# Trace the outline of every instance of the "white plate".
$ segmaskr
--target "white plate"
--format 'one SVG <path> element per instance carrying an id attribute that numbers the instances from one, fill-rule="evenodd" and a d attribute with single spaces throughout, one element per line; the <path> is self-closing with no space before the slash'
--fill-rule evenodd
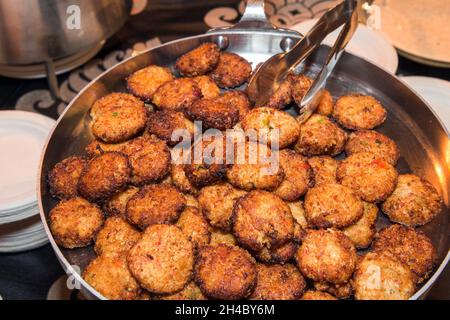
<path id="1" fill-rule="evenodd" d="M 448 81 L 430 77 L 414 76 L 409 76 L 405 77 L 399 77 L 404 81 L 426 101 L 428 102 L 445 126 L 449 134 L 450 132 L 450 82 Z"/>
<path id="2" fill-rule="evenodd" d="M 0 252 L 19 252 L 31 250 L 47 244 L 48 240 L 45 230 L 38 214 L 35 216 L 18 222 L 2 225 L 0 227 Z"/>
<path id="3" fill-rule="evenodd" d="M 398 67 L 398 56 L 395 49 L 385 38 L 381 33 L 370 29 L 360 23 L 352 39 L 346 47 L 346 51 L 371 62 L 391 73 L 395 74 Z M 310 20 L 306 20 L 298 24 L 291 27 L 291 29 L 295 30 L 305 35 L 314 25 L 319 19 L 312 19 Z M 335 41 L 341 29 L 341 27 L 328 36 L 324 41 L 324 44 L 331 46 Z"/>
<path id="4" fill-rule="evenodd" d="M 0 190 L 0 212 L 6 212 L 20 208 L 36 202 L 36 183 L 38 166 L 42 150 L 48 135 L 56 121 L 45 116 L 35 113 L 20 111 L 0 111 Z"/>

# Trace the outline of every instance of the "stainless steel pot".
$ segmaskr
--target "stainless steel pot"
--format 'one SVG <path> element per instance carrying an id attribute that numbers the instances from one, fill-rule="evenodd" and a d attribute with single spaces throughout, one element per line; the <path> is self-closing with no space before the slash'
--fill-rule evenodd
<path id="1" fill-rule="evenodd" d="M 267 22 L 263 9 L 263 2 L 259 0 L 249 0 L 247 9 L 240 23 L 230 29 L 214 30 L 206 34 L 174 41 L 155 48 L 121 63 L 97 78 L 75 98 L 58 121 L 47 143 L 41 161 L 38 195 L 41 217 L 53 248 L 62 266 L 80 285 L 82 291 L 88 298 L 104 298 L 81 278 L 80 273 L 94 256 L 92 248 L 69 250 L 58 247 L 54 240 L 47 223 L 48 214 L 57 202 L 50 196 L 46 179 L 48 171 L 59 161 L 70 155 L 83 153 L 85 147 L 93 138 L 89 126 L 89 109 L 96 99 L 114 91 L 125 91 L 124 78 L 133 72 L 151 64 L 165 65 L 171 67 L 178 56 L 206 41 L 213 41 L 222 46 L 228 46 L 229 51 L 238 53 L 256 65 L 297 41 L 301 36 L 295 32 L 277 29 Z M 398 144 L 402 155 L 398 168 L 400 172 L 412 171 L 428 179 L 439 191 L 443 197 L 446 207 L 433 222 L 421 228 L 432 240 L 438 251 L 438 266 L 433 275 L 417 292 L 411 299 L 423 298 L 444 268 L 450 258 L 449 247 L 449 236 L 450 160 L 450 143 L 448 133 L 428 105 L 411 90 L 408 86 L 397 78 L 365 60 L 345 53 L 328 82 L 327 87 L 335 97 L 354 91 L 372 95 L 382 102 L 389 112 L 389 116 L 385 124 L 380 127 L 380 131 L 394 139 Z M 309 72 L 318 72 L 320 61 L 326 57 L 327 47 L 321 47 L 308 67 Z M 388 224 L 388 220 L 382 216 L 378 227 Z"/>
<path id="2" fill-rule="evenodd" d="M 61 58 L 85 51 L 94 47 L 117 31 L 125 23 L 131 8 L 130 0 L 15 0 L 0 0 L 0 64 L 15 65 L 38 63 Z"/>

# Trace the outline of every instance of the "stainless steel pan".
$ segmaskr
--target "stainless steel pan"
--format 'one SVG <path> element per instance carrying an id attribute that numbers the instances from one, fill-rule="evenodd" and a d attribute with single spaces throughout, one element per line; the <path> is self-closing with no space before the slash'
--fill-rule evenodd
<path id="1" fill-rule="evenodd" d="M 131 73 L 151 64 L 165 65 L 171 67 L 176 58 L 203 42 L 212 41 L 222 46 L 227 46 L 227 50 L 238 53 L 256 65 L 295 43 L 302 36 L 294 32 L 275 28 L 267 22 L 263 9 L 263 1 L 249 0 L 247 9 L 241 22 L 229 29 L 214 30 L 206 34 L 183 39 L 165 44 L 123 62 L 101 75 L 76 97 L 57 122 L 45 148 L 41 161 L 38 195 L 41 217 L 54 250 L 63 268 L 72 276 L 72 280 L 79 283 L 82 291 L 89 298 L 104 298 L 81 278 L 80 273 L 94 255 L 92 248 L 67 250 L 57 246 L 47 224 L 48 214 L 56 203 L 49 194 L 46 178 L 48 171 L 58 162 L 70 155 L 83 153 L 84 147 L 93 139 L 89 127 L 89 109 L 96 99 L 114 91 L 125 91 L 124 79 Z M 448 133 L 428 105 L 400 80 L 376 66 L 360 58 L 344 53 L 329 81 L 327 87 L 335 97 L 354 91 L 372 95 L 382 102 L 389 112 L 388 120 L 378 129 L 398 142 L 402 155 L 398 168 L 400 172 L 412 171 L 426 178 L 436 187 L 443 197 L 446 207 L 434 221 L 421 229 L 431 238 L 438 251 L 438 267 L 434 274 L 417 292 L 412 298 L 416 299 L 424 297 L 446 265 L 450 257 L 449 250 L 449 236 L 450 160 L 450 145 Z M 313 73 L 319 69 L 320 61 L 326 57 L 327 47 L 321 47 L 312 61 L 306 68 Z M 379 227 L 388 223 L 386 218 L 382 218 Z"/>

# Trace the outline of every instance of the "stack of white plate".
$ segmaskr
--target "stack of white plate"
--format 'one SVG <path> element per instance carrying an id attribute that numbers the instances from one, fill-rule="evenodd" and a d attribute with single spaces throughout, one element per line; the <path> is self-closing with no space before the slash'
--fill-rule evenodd
<path id="1" fill-rule="evenodd" d="M 39 216 L 39 212 L 36 195 L 36 181 L 38 174 L 38 168 L 42 150 L 49 134 L 55 122 L 50 118 L 34 113 L 19 111 L 0 111 L 0 252 L 19 252 L 33 249 L 45 244 L 48 240 Z"/>

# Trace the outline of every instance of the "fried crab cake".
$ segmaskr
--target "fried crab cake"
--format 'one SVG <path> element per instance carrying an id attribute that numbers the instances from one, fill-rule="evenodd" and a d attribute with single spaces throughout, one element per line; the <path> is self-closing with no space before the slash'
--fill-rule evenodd
<path id="1" fill-rule="evenodd" d="M 216 98 L 220 96 L 220 89 L 212 79 L 208 76 L 198 76 L 192 79 L 197 83 L 197 84 L 201 90 L 202 96 L 207 99 L 212 99 Z"/>
<path id="2" fill-rule="evenodd" d="M 347 237 L 353 242 L 356 248 L 360 249 L 367 248 L 371 244 L 376 232 L 375 226 L 378 215 L 378 207 L 372 203 L 363 202 L 364 208 L 363 214 L 361 218 L 355 223 L 343 229 L 342 230 Z"/>
<path id="3" fill-rule="evenodd" d="M 103 207 L 103 210 L 110 216 L 117 216 L 126 219 L 126 207 L 128 202 L 140 189 L 131 185 L 129 188 L 116 194 L 107 201 Z"/>
<path id="4" fill-rule="evenodd" d="M 129 141 L 121 143 L 113 144 L 105 143 L 99 140 L 96 139 L 92 141 L 86 146 L 85 151 L 88 157 L 91 158 L 98 156 L 106 152 L 121 152 L 126 144 L 130 142 Z"/>
<path id="5" fill-rule="evenodd" d="M 301 154 L 310 157 L 320 155 L 326 155 L 335 156 L 341 153 L 344 149 L 347 137 L 346 133 L 338 125 L 331 121 L 328 117 L 317 114 L 313 114 L 306 122 L 301 125 L 299 138 L 295 146 L 296 151 Z"/>
<path id="6" fill-rule="evenodd" d="M 190 194 L 183 194 L 186 200 L 186 206 L 187 206 L 199 209 L 199 204 L 197 198 Z"/>
<path id="7" fill-rule="evenodd" d="M 302 295 L 306 287 L 306 283 L 303 277 L 296 267 L 292 264 L 267 266 L 262 264 L 257 264 L 257 283 L 253 292 L 249 298 L 252 300 L 298 300 Z"/>
<path id="8" fill-rule="evenodd" d="M 328 228 L 332 227 L 337 228 L 343 228 L 352 225 L 362 217 L 364 208 L 363 203 L 355 194 L 352 189 L 346 187 L 338 184 L 323 184 L 309 190 L 305 197 L 305 215 L 308 222 L 307 223 L 319 228 Z"/>
<path id="9" fill-rule="evenodd" d="M 414 279 L 419 284 L 429 277 L 437 258 L 436 251 L 430 239 L 424 234 L 409 227 L 398 225 L 391 225 L 378 233 L 373 244 L 374 251 L 389 251 L 410 268 L 414 275 Z"/>
<path id="10" fill-rule="evenodd" d="M 327 282 L 340 284 L 345 283 L 350 279 L 355 269 L 357 261 L 357 257 L 356 250 L 351 240 L 340 231 L 332 229 L 320 230 L 309 230 L 302 243 L 297 253 L 297 263 L 300 270 L 305 276 L 317 282 Z"/>
<path id="11" fill-rule="evenodd" d="M 127 79 L 127 85 L 128 91 L 137 97 L 146 102 L 151 102 L 153 96 L 156 90 L 163 84 L 174 79 L 170 69 L 154 65 L 147 66 L 149 67 L 141 69 L 130 75 Z"/>
<path id="12" fill-rule="evenodd" d="M 308 159 L 308 162 L 312 169 L 314 173 L 315 181 L 316 186 L 323 184 L 330 184 L 337 183 L 337 178 L 336 174 L 338 165 L 338 161 L 330 156 L 316 156 Z"/>
<path id="13" fill-rule="evenodd" d="M 211 71 L 215 68 L 219 61 L 220 53 L 218 46 L 214 43 L 203 43 L 203 44 L 181 56 L 177 61 L 175 67 L 182 76 L 192 77 L 196 76 L 203 75 Z"/>
<path id="14" fill-rule="evenodd" d="M 176 224 L 190 241 L 191 241 L 195 248 L 199 248 L 208 244 L 209 244 L 211 235 L 209 226 L 206 220 L 202 215 L 198 209 L 193 207 L 187 207 L 181 214 Z"/>
<path id="15" fill-rule="evenodd" d="M 163 300 L 169 300 L 180 301 L 189 300 L 194 301 L 203 300 L 207 300 L 207 299 L 203 294 L 200 289 L 195 283 L 196 282 L 191 281 L 189 284 L 187 284 L 183 290 L 177 293 L 170 295 L 166 296 L 162 296 L 156 297 L 156 299 Z"/>
<path id="16" fill-rule="evenodd" d="M 240 244 L 253 251 L 260 251 L 264 248 L 271 248 L 279 246 L 293 239 L 294 227 L 294 221 L 289 206 L 280 198 L 270 192 L 262 191 L 253 191 L 238 200 L 234 207 L 233 214 L 233 233 Z"/>
<path id="17" fill-rule="evenodd" d="M 415 287 L 413 279 L 413 275 L 408 266 L 403 263 L 394 256 L 388 252 L 369 252 L 361 258 L 357 266 L 353 279 L 353 286 L 356 300 L 407 300 L 415 293 Z"/>
<path id="18" fill-rule="evenodd" d="M 356 94 L 344 96 L 338 99 L 334 108 L 333 117 L 344 127 L 351 130 L 372 129 L 382 124 L 386 120 L 387 112 L 380 102 L 370 96 Z"/>
<path id="19" fill-rule="evenodd" d="M 189 119 L 193 121 L 197 121 L 201 122 L 203 127 L 206 129 L 212 128 L 220 130 L 232 129 L 239 121 L 239 109 L 232 105 L 219 102 L 215 99 L 202 99 L 197 101 L 190 106 L 185 108 L 184 112 Z"/>
<path id="20" fill-rule="evenodd" d="M 240 56 L 236 54 L 227 52 L 222 52 L 219 57 L 219 61 L 215 69 L 210 74 L 211 78 L 216 82 L 219 87 L 227 89 L 237 87 L 243 84 L 248 81 L 250 77 L 252 72 L 252 68 L 250 63 L 246 60 Z"/>
<path id="21" fill-rule="evenodd" d="M 253 252 L 257 259 L 266 264 L 284 264 L 290 261 L 294 260 L 296 254 L 298 249 L 298 245 L 293 241 L 290 241 L 286 243 L 277 247 L 272 248 L 268 249 L 269 248 L 263 248 L 260 252 Z"/>
<path id="22" fill-rule="evenodd" d="M 303 98 L 306 94 L 310 88 L 313 82 L 314 81 L 310 78 L 304 75 L 297 75 L 292 78 L 292 96 L 295 102 L 299 107 Z"/>
<path id="23" fill-rule="evenodd" d="M 333 98 L 328 90 L 324 90 L 318 106 L 316 110 L 316 114 L 317 113 L 324 116 L 331 116 L 333 112 L 334 108 L 334 105 Z"/>
<path id="24" fill-rule="evenodd" d="M 355 194 L 363 200 L 367 202 L 380 202 L 385 200 L 394 190 L 397 184 L 398 174 L 395 168 L 383 159 L 376 155 L 371 153 L 356 153 L 341 161 L 338 166 L 337 175 L 338 180 L 341 184 L 354 190 Z"/>
<path id="25" fill-rule="evenodd" d="M 315 282 L 314 284 L 314 288 L 319 291 L 324 292 L 326 292 L 340 299 L 346 299 L 350 298 L 353 294 L 353 288 L 351 283 L 349 280 L 349 282 L 341 284 L 336 284 L 325 282 Z"/>
<path id="26" fill-rule="evenodd" d="M 73 156 L 65 159 L 55 165 L 53 169 L 49 172 L 48 177 L 48 182 L 50 187 L 50 191 L 51 195 L 60 199 L 69 199 L 77 196 L 77 186 L 80 176 L 82 172 L 86 166 L 87 162 L 83 157 L 77 157 Z"/>
<path id="27" fill-rule="evenodd" d="M 212 226 L 226 231 L 230 231 L 232 222 L 233 208 L 237 200 L 246 194 L 246 192 L 235 188 L 226 182 L 221 184 L 213 185 L 205 187 L 201 190 L 198 197 L 199 205 L 204 215 Z"/>
<path id="28" fill-rule="evenodd" d="M 305 214 L 304 206 L 302 201 L 297 201 L 293 202 L 287 202 L 288 205 L 291 211 L 291 213 L 294 219 L 294 241 L 298 243 L 301 243 L 303 239 L 306 234 L 307 229 L 311 228 L 310 227 L 306 219 Z"/>
<path id="29" fill-rule="evenodd" d="M 386 136 L 382 134 L 372 130 L 360 130 L 350 134 L 349 138 L 345 147 L 345 151 L 347 155 L 351 155 L 356 153 L 365 152 L 369 152 L 375 154 L 383 159 L 395 167 L 399 157 L 399 150 L 395 142 Z"/>
<path id="30" fill-rule="evenodd" d="M 194 102 L 202 98 L 202 94 L 201 90 L 196 81 L 192 79 L 188 78 L 179 78 L 174 80 L 166 82 L 157 89 L 153 96 L 152 102 L 157 108 L 162 110 L 177 111 L 181 111 L 187 107 L 191 106 Z"/>
<path id="31" fill-rule="evenodd" d="M 216 102 L 225 104 L 229 106 L 233 109 L 237 108 L 239 111 L 239 121 L 242 121 L 248 113 L 252 107 L 252 106 L 245 92 L 236 90 L 231 90 L 224 93 L 215 99 Z"/>
<path id="32" fill-rule="evenodd" d="M 116 143 L 123 142 L 132 138 L 144 131 L 148 118 L 148 111 L 143 102 L 137 98 L 129 94 L 123 93 L 113 93 L 96 101 L 92 107 L 90 114 L 92 118 L 92 122 L 91 127 L 93 135 L 97 138 L 107 143 Z"/>
<path id="33" fill-rule="evenodd" d="M 442 199 L 436 189 L 427 181 L 413 174 L 407 174 L 399 176 L 397 185 L 394 192 L 390 195 L 382 205 L 382 210 L 392 221 L 409 226 L 420 226 L 428 223 L 435 218 L 438 213 L 442 210 L 443 204 Z"/>
<path id="34" fill-rule="evenodd" d="M 242 128 L 246 131 L 251 130 L 255 131 L 256 135 L 255 138 L 261 143 L 268 144 L 280 148 L 280 149 L 285 148 L 297 141 L 300 134 L 300 125 L 294 117 L 283 111 L 267 107 L 260 107 L 252 110 L 246 115 L 242 122 Z"/>
<path id="35" fill-rule="evenodd" d="M 196 260 L 194 275 L 195 281 L 203 293 L 210 298 L 224 300 L 238 300 L 248 297 L 251 293 L 256 283 L 257 273 L 256 268 L 256 264 L 252 256 L 245 250 L 235 246 L 230 246 L 223 244 L 212 246 L 207 246 L 201 249 Z"/>
<path id="36" fill-rule="evenodd" d="M 308 189 L 314 186 L 314 174 L 312 169 L 308 163 L 306 158 L 292 150 L 286 149 L 280 151 L 280 164 L 285 174 L 284 180 L 278 188 L 273 192 L 285 201 L 294 201 L 298 199 L 307 192 Z"/>
<path id="37" fill-rule="evenodd" d="M 81 175 L 78 184 L 78 194 L 91 202 L 104 201 L 125 187 L 131 181 L 132 169 L 129 159 L 125 154 L 117 152 L 107 152 L 90 160 Z"/>
<path id="38" fill-rule="evenodd" d="M 316 301 L 323 300 L 337 300 L 337 298 L 328 293 L 314 290 L 307 290 L 303 295 L 300 300 L 318 300 Z"/>
<path id="39" fill-rule="evenodd" d="M 187 193 L 193 195 L 197 195 L 199 191 L 199 189 L 192 184 L 186 176 L 183 164 L 172 164 L 171 170 L 171 174 L 172 182 L 178 189 L 184 193 Z"/>
<path id="40" fill-rule="evenodd" d="M 174 186 L 167 184 L 161 184 L 157 185 L 149 185 L 145 186 L 129 200 L 126 211 L 127 219 L 133 224 L 143 230 L 149 226 L 155 224 L 170 224 L 176 222 L 186 205 L 186 199 Z"/>
<path id="41" fill-rule="evenodd" d="M 283 182 L 285 174 L 279 163 L 279 154 L 277 151 L 273 151 L 266 145 L 250 141 L 239 146 L 238 151 L 235 156 L 234 164 L 227 171 L 227 177 L 229 182 L 235 187 L 249 191 L 256 189 L 268 190 L 270 191 L 276 189 Z"/>
<path id="42" fill-rule="evenodd" d="M 91 285 L 95 289 L 106 298 L 112 300 L 137 300 L 141 295 L 142 290 L 134 277 L 133 277 L 128 268 L 125 255 L 103 255 L 92 260 L 83 272 L 83 279 Z"/>
<path id="43" fill-rule="evenodd" d="M 270 98 L 268 104 L 267 102 L 267 107 L 278 109 L 283 109 L 292 102 L 292 91 L 293 81 L 295 80 L 296 76 L 290 73 L 281 83 L 280 85 Z"/>
<path id="44" fill-rule="evenodd" d="M 189 134 L 192 139 L 194 136 L 194 123 L 189 120 L 185 116 L 182 112 L 162 110 L 150 114 L 147 128 L 148 132 L 155 135 L 160 139 L 166 142 L 170 146 L 174 146 L 181 142 L 185 134 Z"/>
<path id="45" fill-rule="evenodd" d="M 69 249 L 88 246 L 93 240 L 95 236 L 102 226 L 104 219 L 102 211 L 98 207 L 84 199 L 78 197 L 67 200 L 63 200 L 51 210 L 49 216 L 50 228 L 57 244 Z"/>
<path id="46" fill-rule="evenodd" d="M 97 255 L 118 254 L 126 254 L 140 238 L 141 236 L 140 232 L 133 227 L 121 217 L 109 217 L 105 222 L 102 228 L 95 237 L 95 251 Z"/>
<path id="47" fill-rule="evenodd" d="M 192 244 L 178 227 L 171 225 L 152 225 L 146 229 L 141 238 L 131 250 L 128 255 L 128 263 L 130 270 L 142 287 L 151 292 L 157 294 L 173 294 L 183 289 L 187 283 L 191 280 L 194 261 L 194 250 Z"/>
<path id="48" fill-rule="evenodd" d="M 210 245 L 226 244 L 227 245 L 232 246 L 237 245 L 237 243 L 236 239 L 231 233 L 225 232 L 217 228 L 213 228 L 211 234 L 211 238 Z"/>

